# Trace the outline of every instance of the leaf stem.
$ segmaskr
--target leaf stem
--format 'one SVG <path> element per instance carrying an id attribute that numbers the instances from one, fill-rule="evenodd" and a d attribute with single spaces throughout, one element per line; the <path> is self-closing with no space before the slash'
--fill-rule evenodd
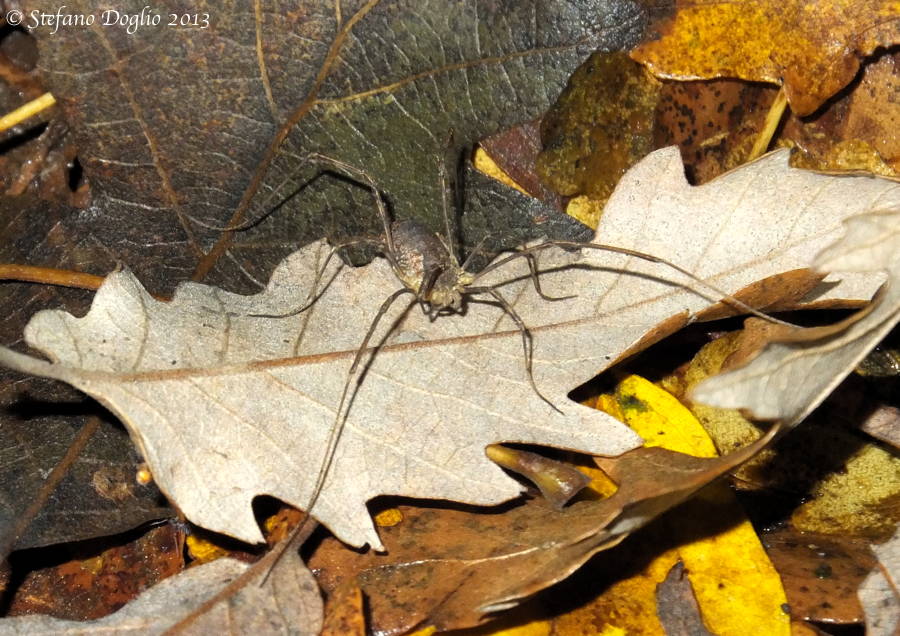
<path id="1" fill-rule="evenodd" d="M 783 117 L 787 104 L 786 94 L 783 85 L 775 98 L 766 116 L 763 127 L 756 139 L 747 159 L 748 163 L 764 154 L 768 148 Z"/>
<path id="2" fill-rule="evenodd" d="M 0 118 L 0 132 L 5 131 L 12 127 L 53 106 L 57 102 L 51 93 L 47 92 L 10 112 Z"/>
<path id="3" fill-rule="evenodd" d="M 0 264 L 0 280 L 20 281 L 84 289 L 95 291 L 99 288 L 105 279 L 104 277 L 71 270 L 65 270 L 35 266 L 12 264 Z"/>

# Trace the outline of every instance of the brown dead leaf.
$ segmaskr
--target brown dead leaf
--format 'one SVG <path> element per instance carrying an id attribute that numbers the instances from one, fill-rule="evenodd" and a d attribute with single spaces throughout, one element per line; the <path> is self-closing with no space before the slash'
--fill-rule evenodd
<path id="1" fill-rule="evenodd" d="M 184 531 L 173 524 L 165 524 L 148 531 L 134 540 L 99 551 L 93 541 L 55 549 L 69 555 L 62 564 L 40 567 L 43 554 L 53 558 L 53 553 L 45 550 L 32 550 L 13 554 L 11 561 L 14 574 L 19 571 L 27 573 L 12 596 L 7 615 L 47 614 L 62 619 L 84 621 L 102 617 L 116 611 L 153 585 L 182 571 L 184 567 Z"/>
<path id="2" fill-rule="evenodd" d="M 378 305 L 399 286 L 384 260 L 364 268 L 327 271 L 327 287 L 309 311 L 287 318 L 254 317 L 249 314 L 282 314 L 302 303 L 327 249 L 321 242 L 296 253 L 276 271 L 265 293 L 245 297 L 197 284 L 182 284 L 171 303 L 155 302 L 128 271 L 110 274 L 87 316 L 78 320 L 62 312 L 42 312 L 26 328 L 27 341 L 49 353 L 54 364 L 3 349 L 5 365 L 64 380 L 96 397 L 123 419 L 149 464 L 157 483 L 195 524 L 252 542 L 262 539 L 249 505 L 254 496 L 267 493 L 293 505 L 307 506 L 330 431 L 350 363 Z M 614 455 L 636 446 L 638 438 L 616 420 L 570 401 L 566 395 L 672 317 L 701 311 L 717 296 L 684 289 L 685 280 L 658 264 L 593 250 L 581 254 L 552 249 L 541 259 L 544 290 L 572 299 L 548 303 L 535 294 L 522 259 L 481 279 L 484 284 L 498 284 L 534 334 L 534 379 L 563 414 L 550 409 L 529 386 L 522 359 L 520 332 L 499 307 L 472 303 L 466 313 L 431 321 L 419 311 L 389 313 L 381 324 L 392 336 L 369 362 L 364 381 L 356 387 L 343 436 L 313 515 L 349 544 L 381 546 L 364 504 L 371 496 L 386 493 L 491 504 L 516 496 L 521 488 L 485 459 L 482 448 L 491 442 L 514 441 L 581 449 L 593 454 Z M 839 221 L 876 200 L 900 200 L 900 185 L 877 179 L 823 176 L 788 168 L 786 153 L 774 153 L 701 187 L 688 186 L 676 148 L 653 153 L 626 174 L 610 201 L 597 236 L 613 244 L 645 250 L 680 263 L 721 288 L 734 290 L 776 273 L 796 269 L 836 235 Z M 861 298 L 876 284 L 862 276 L 840 282 L 818 298 Z M 503 392 L 504 414 L 497 417 L 492 387 Z"/>
<path id="3" fill-rule="evenodd" d="M 486 455 L 497 464 L 527 478 L 540 490 L 542 495 L 555 507 L 560 509 L 591 481 L 590 477 L 567 463 L 550 459 L 539 454 L 494 444 L 485 448 Z"/>
<path id="4" fill-rule="evenodd" d="M 665 580 L 657 586 L 656 595 L 658 616 L 667 636 L 712 636 L 711 632 L 705 627 L 691 582 L 687 577 L 683 563 L 679 561 L 670 571 Z"/>
<path id="5" fill-rule="evenodd" d="M 349 552 L 333 539 L 326 539 L 310 560 L 310 568 L 321 569 L 320 582 L 329 590 L 353 576 L 368 597 L 372 618 L 370 629 L 378 633 L 400 633 L 418 627 L 433 626 L 440 630 L 472 626 L 486 621 L 491 613 L 514 607 L 524 598 L 570 575 L 593 554 L 617 545 L 627 535 L 685 499 L 702 486 L 759 451 L 773 435 L 776 429 L 748 447 L 722 458 L 698 458 L 658 448 L 639 448 L 616 458 L 598 460 L 620 487 L 611 497 L 600 501 L 580 501 L 556 512 L 540 498 L 496 511 L 474 513 L 466 510 L 401 507 L 404 523 L 382 530 L 387 554 Z"/>
<path id="6" fill-rule="evenodd" d="M 763 543 L 783 582 L 793 618 L 798 619 L 842 624 L 863 622 L 862 608 L 855 593 L 866 574 L 875 566 L 875 559 L 867 542 L 861 539 L 816 533 L 804 533 L 789 529 L 780 529 L 762 534 Z"/>
<path id="7" fill-rule="evenodd" d="M 795 332 L 796 328 L 784 325 L 770 323 L 760 319 L 750 318 L 744 322 L 744 327 L 737 336 L 734 350 L 726 357 L 721 366 L 722 371 L 741 366 L 757 355 L 759 351 L 772 341 L 784 338 Z"/>
<path id="8" fill-rule="evenodd" d="M 479 144 L 495 163 L 512 181 L 530 195 L 560 210 L 564 209 L 563 198 L 545 185 L 537 173 L 536 163 L 543 148 L 540 133 L 540 120 L 526 123 L 483 140 Z"/>
<path id="9" fill-rule="evenodd" d="M 150 588 L 139 597 L 114 614 L 89 622 L 68 621 L 44 616 L 33 616 L 10 618 L 0 621 L 0 631 L 22 635 L 60 633 L 71 635 L 106 633 L 175 634 L 266 634 L 288 631 L 306 636 L 318 635 L 322 622 L 322 603 L 315 580 L 296 554 L 288 553 L 262 586 L 258 581 L 271 567 L 271 559 L 265 558 L 252 566 L 233 559 L 221 559 L 191 568 Z"/>
<path id="10" fill-rule="evenodd" d="M 799 115 L 809 114 L 851 81 L 858 71 L 861 58 L 872 53 L 878 46 L 889 46 L 900 41 L 900 3 L 895 1 L 871 0 L 851 2 L 817 2 L 813 0 L 758 1 L 751 0 L 723 3 L 699 3 L 693 0 L 680 0 L 676 3 L 677 13 L 657 26 L 661 38 L 640 45 L 631 54 L 634 59 L 648 66 L 658 77 L 683 80 L 728 77 L 783 84 L 792 110 Z"/>
<path id="11" fill-rule="evenodd" d="M 323 628 L 320 636 L 366 636 L 366 623 L 364 611 L 364 602 L 361 589 L 351 580 L 340 586 L 331 595 L 325 608 L 325 614 Z"/>
<path id="12" fill-rule="evenodd" d="M 792 114 L 785 122 L 780 137 L 800 149 L 793 159 L 793 166 L 827 171 L 844 170 L 863 170 L 887 176 L 900 175 L 900 51 L 884 52 L 877 60 L 865 65 L 856 80 L 851 85 L 849 94 L 842 94 L 839 99 L 831 100 L 825 109 L 811 117 L 802 119 Z"/>

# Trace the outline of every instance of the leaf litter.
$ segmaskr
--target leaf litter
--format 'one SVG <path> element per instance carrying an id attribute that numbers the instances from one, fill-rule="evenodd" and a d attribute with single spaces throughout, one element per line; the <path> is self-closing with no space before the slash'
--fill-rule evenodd
<path id="1" fill-rule="evenodd" d="M 266 293 L 245 297 L 197 284 L 182 284 L 171 304 L 154 301 L 127 271 L 112 274 L 96 296 L 92 310 L 81 320 L 53 310 L 40 313 L 26 330 L 26 340 L 53 358 L 52 364 L 4 350 L 4 363 L 70 382 L 103 402 L 126 423 L 162 490 L 198 525 L 252 542 L 262 539 L 249 505 L 256 495 L 266 494 L 303 506 L 314 487 L 308 467 L 319 465 L 347 371 L 366 321 L 347 321 L 347 311 L 367 317 L 396 286 L 385 262 L 326 274 L 329 285 L 310 311 L 285 319 L 250 318 L 250 313 L 283 314 L 308 295 L 310 281 L 327 247 L 320 243 L 297 252 L 276 271 Z M 549 293 L 576 297 L 548 304 L 531 291 L 527 267 L 516 263 L 490 282 L 511 280 L 503 289 L 535 335 L 534 377 L 539 388 L 565 413 L 561 416 L 535 396 L 524 376 L 519 330 L 495 307 L 474 305 L 466 317 L 448 316 L 432 322 L 412 311 L 392 331 L 394 338 L 373 357 L 349 408 L 345 434 L 313 515 L 349 544 L 382 547 L 364 505 L 369 498 L 386 493 L 491 504 L 516 496 L 521 489 L 483 456 L 484 445 L 501 441 L 529 442 L 582 450 L 597 455 L 615 455 L 638 445 L 640 439 L 617 421 L 568 401 L 565 394 L 635 347 L 662 337 L 657 327 L 675 317 L 677 327 L 714 302 L 670 282 L 673 276 L 658 265 L 594 252 L 543 258 L 541 279 Z M 677 151 L 669 149 L 652 154 L 626 174 L 609 205 L 597 235 L 610 244 L 640 247 L 683 264 L 721 288 L 738 290 L 768 276 L 799 267 L 835 235 L 839 220 L 876 202 L 900 197 L 900 186 L 876 179 L 814 175 L 786 167 L 786 153 L 776 153 L 701 187 L 688 186 Z M 502 385 L 506 407 L 498 419 L 495 395 L 480 388 Z M 821 298 L 848 296 L 843 280 Z M 766 223 L 772 214 L 796 218 L 794 224 Z M 686 242 L 676 246 L 670 238 L 676 227 Z M 188 414 L 181 406 L 187 400 L 195 406 Z"/>
<path id="2" fill-rule="evenodd" d="M 849 217 L 845 220 L 845 236 L 818 254 L 813 264 L 819 271 L 840 272 L 888 272 L 889 279 L 867 307 L 840 323 L 826 327 L 791 330 L 774 335 L 755 357 L 741 368 L 731 370 L 702 382 L 692 392 L 693 399 L 713 406 L 745 409 L 760 419 L 777 419 L 794 426 L 804 419 L 857 365 L 868 352 L 878 344 L 900 319 L 900 262 L 897 247 L 900 236 L 900 205 L 876 210 Z"/>
<path id="3" fill-rule="evenodd" d="M 654 441 L 708 457 L 697 457 L 665 448 L 644 447 L 615 458 L 597 458 L 603 472 L 593 469 L 596 487 L 612 485 L 613 495 L 604 499 L 586 498 L 558 512 L 540 497 L 489 513 L 424 506 L 400 506 L 401 524 L 382 529 L 388 551 L 384 554 L 345 551 L 335 539 L 326 539 L 309 560 L 327 591 L 355 580 L 364 590 L 372 608 L 372 630 L 382 633 L 399 633 L 428 625 L 441 630 L 472 626 L 487 620 L 486 612 L 513 606 L 518 600 L 570 575 L 593 554 L 610 548 L 767 444 L 761 440 L 725 457 L 715 458 L 707 438 L 705 452 L 693 439 L 700 429 L 696 421 L 684 427 L 687 409 L 642 378 L 627 378 L 615 394 L 619 410 L 609 410 Z M 778 593 L 780 586 L 748 522 L 723 537 L 698 541 L 689 557 L 694 574 L 702 583 L 708 613 L 717 604 L 741 604 L 755 612 L 761 626 L 776 627 L 784 623 Z M 653 550 L 670 541 L 672 532 L 695 540 L 696 528 L 680 531 L 682 515 L 677 523 L 667 527 L 664 538 L 650 540 Z M 703 526 L 710 503 L 706 499 L 686 514 Z M 649 589 L 650 594 L 677 558 L 675 550 L 668 552 L 662 574 Z M 732 520 L 735 509 L 717 502 L 713 509 Z M 728 624 L 727 612 L 720 612 L 716 626 Z M 629 618 L 621 617 L 618 627 L 635 627 Z M 730 567 L 722 567 L 722 558 L 730 561 Z"/>

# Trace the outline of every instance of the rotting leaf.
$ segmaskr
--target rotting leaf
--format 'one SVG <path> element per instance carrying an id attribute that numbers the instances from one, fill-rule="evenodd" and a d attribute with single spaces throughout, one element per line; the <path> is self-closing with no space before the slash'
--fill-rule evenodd
<path id="1" fill-rule="evenodd" d="M 191 568 L 150 588 L 139 597 L 114 614 L 89 622 L 68 621 L 44 616 L 27 616 L 0 620 L 0 630 L 21 635 L 56 633 L 89 635 L 104 632 L 155 634 L 266 634 L 281 630 L 309 636 L 317 635 L 322 625 L 322 603 L 315 580 L 296 554 L 288 553 L 263 586 L 258 581 L 271 567 L 271 559 L 264 559 L 251 566 L 233 559 L 221 559 Z"/>
<path id="2" fill-rule="evenodd" d="M 786 528 L 763 533 L 762 537 L 766 550 L 776 567 L 784 585 L 792 615 L 795 619 L 842 624 L 863 622 L 862 607 L 856 597 L 856 591 L 865 576 L 875 565 L 875 560 L 867 541 L 852 537 L 799 532 Z"/>
<path id="3" fill-rule="evenodd" d="M 457 149 L 521 121 L 539 117 L 561 89 L 572 70 L 595 48 L 620 49 L 636 45 L 646 21 L 640 4 L 631 0 L 518 0 L 445 2 L 441 0 L 375 0 L 332 3 L 280 0 L 255 12 L 252 3 L 228 10 L 215 3 L 194 2 L 189 11 L 208 16 L 210 28 L 143 27 L 128 35 L 123 26 L 83 29 L 36 28 L 44 74 L 72 124 L 84 169 L 93 187 L 93 237 L 117 254 L 134 241 L 146 246 L 156 257 L 138 272 L 153 291 L 166 290 L 195 271 L 198 279 L 216 265 L 216 281 L 233 289 L 253 289 L 292 248 L 323 236 L 355 235 L 379 226 L 368 194 L 330 177 L 318 181 L 253 230 L 219 240 L 215 252 L 207 254 L 218 235 L 192 222 L 191 217 L 215 226 L 227 226 L 244 194 L 259 189 L 243 219 L 256 218 L 309 180 L 318 167 L 298 171 L 300 157 L 316 150 L 369 170 L 389 197 L 398 218 L 416 216 L 442 228 L 438 165 L 452 128 Z M 534 215 L 502 197 L 469 200 L 462 235 L 470 247 L 485 237 L 478 232 L 484 225 L 515 231 L 506 246 L 548 233 L 574 238 L 580 226 L 560 214 L 535 227 Z M 68 3 L 71 13 L 94 14 L 95 2 L 80 0 Z M 115 7 L 123 14 L 140 14 L 145 2 L 126 0 Z M 25 8 L 54 12 L 58 6 L 44 0 L 30 0 Z M 228 255 L 223 251 L 233 237 L 236 241 Z M 173 12 L 183 10 L 177 3 L 168 2 Z"/>
<path id="4" fill-rule="evenodd" d="M 301 304 L 327 248 L 320 242 L 296 253 L 277 270 L 265 294 L 241 296 L 198 284 L 182 284 L 171 303 L 155 302 L 128 271 L 110 274 L 87 317 L 78 320 L 63 312 L 42 312 L 26 328 L 26 340 L 55 359 L 52 364 L 3 349 L 3 363 L 14 368 L 67 381 L 99 399 L 122 418 L 149 464 L 158 484 L 196 524 L 252 542 L 262 539 L 249 505 L 254 496 L 267 493 L 294 505 L 307 506 L 330 431 L 350 363 L 378 305 L 399 286 L 385 261 L 326 273 L 327 288 L 309 311 L 286 318 L 251 317 L 247 314 L 281 314 Z M 367 364 L 365 379 L 354 392 L 344 434 L 313 515 L 349 544 L 381 546 L 364 504 L 371 496 L 387 493 L 489 504 L 515 497 L 520 487 L 484 458 L 483 447 L 492 442 L 519 441 L 574 448 L 597 454 L 618 454 L 638 444 L 637 437 L 614 419 L 568 401 L 567 393 L 624 355 L 659 339 L 711 303 L 659 264 L 594 250 L 581 254 L 552 249 L 542 260 L 544 289 L 570 299 L 547 304 L 532 290 L 528 266 L 520 259 L 484 278 L 484 285 L 498 283 L 534 334 L 534 379 L 564 415 L 553 410 L 528 386 L 519 331 L 499 307 L 472 302 L 466 315 L 448 315 L 432 322 L 420 311 L 388 314 L 382 324 L 393 336 Z M 611 244 L 645 250 L 691 267 L 697 275 L 727 290 L 737 290 L 778 272 L 797 268 L 836 234 L 838 221 L 879 197 L 886 202 L 900 197 L 900 185 L 877 179 L 823 176 L 787 168 L 787 153 L 775 153 L 701 187 L 686 184 L 676 148 L 653 153 L 627 173 L 609 203 L 597 235 Z M 841 282 L 816 299 L 857 297 L 870 292 L 874 282 L 863 277 Z M 493 387 L 504 392 L 504 418 L 496 417 Z"/>
<path id="5" fill-rule="evenodd" d="M 134 481 L 134 470 L 140 460 L 126 432 L 97 404 L 62 385 L 35 378 L 23 379 L 2 371 L 0 378 L 0 552 L 121 533 L 145 522 L 174 514 L 155 485 L 141 486 Z M 0 242 L 0 262 L 45 264 L 96 272 L 110 271 L 116 262 L 99 249 L 79 241 L 75 209 L 47 204 L 30 196 L 1 199 L 0 218 L 4 233 Z M 87 311 L 91 295 L 83 291 L 6 282 L 0 286 L 0 305 L 5 309 L 0 326 L 0 341 L 14 347 L 21 346 L 22 332 L 31 314 L 39 307 L 62 305 L 78 315 Z M 84 449 L 71 457 L 73 445 Z M 140 258 L 134 249 L 126 256 Z M 84 431 L 95 428 L 89 435 Z"/>
<path id="6" fill-rule="evenodd" d="M 134 599 L 147 588 L 169 577 L 176 575 L 184 569 L 184 530 L 176 525 L 167 523 L 150 529 L 137 537 L 132 533 L 126 534 L 127 542 L 110 546 L 98 551 L 101 541 L 70 544 L 55 549 L 71 557 L 65 562 L 42 568 L 42 551 L 36 550 L 15 553 L 10 559 L 14 578 L 20 573 L 25 576 L 10 595 L 6 615 L 13 616 L 43 614 L 62 619 L 83 621 L 100 618 L 110 614 Z"/>
<path id="7" fill-rule="evenodd" d="M 544 181 L 557 192 L 566 196 L 583 195 L 604 201 L 609 197 L 622 175 L 652 149 L 653 112 L 659 100 L 661 84 L 641 66 L 630 60 L 625 53 L 595 53 L 573 74 L 566 89 L 542 120 L 541 133 L 545 150 L 538 158 L 538 170 Z"/>
<path id="8" fill-rule="evenodd" d="M 690 183 L 701 184 L 747 161 L 779 89 L 772 85 L 729 79 L 698 81 L 658 81 L 643 68 L 615 53 L 596 53 L 575 71 L 568 85 L 544 119 L 544 141 L 547 147 L 539 159 L 547 183 L 568 195 L 579 195 L 569 203 L 568 212 L 592 226 L 620 174 L 650 149 L 679 144 Z M 896 66 L 900 53 L 887 52 L 863 68 L 858 79 L 812 117 L 801 118 L 790 112 L 774 140 L 778 145 L 798 148 L 791 161 L 795 167 L 835 172 L 861 170 L 892 177 L 900 152 L 894 130 L 900 126 L 900 101 L 895 99 L 900 81 Z"/>
<path id="9" fill-rule="evenodd" d="M 799 115 L 808 115 L 852 80 L 858 71 L 861 59 L 879 47 L 886 47 L 900 41 L 900 3 L 895 1 L 817 2 L 813 0 L 747 0 L 724 3 L 705 3 L 692 0 L 678 0 L 674 17 L 668 17 L 655 27 L 661 32 L 660 38 L 640 45 L 631 54 L 634 59 L 647 65 L 657 76 L 672 79 L 708 79 L 726 77 L 783 84 L 793 111 Z"/>

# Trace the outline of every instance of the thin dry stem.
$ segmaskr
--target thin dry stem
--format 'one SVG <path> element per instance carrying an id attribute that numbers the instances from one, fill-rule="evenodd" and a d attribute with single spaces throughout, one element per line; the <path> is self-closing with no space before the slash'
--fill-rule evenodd
<path id="1" fill-rule="evenodd" d="M 751 161 L 763 155 L 769 147 L 777 129 L 785 112 L 787 104 L 787 99 L 783 85 L 775 98 L 766 116 L 763 128 L 760 132 L 756 139 L 748 157 L 746 161 Z"/>
<path id="2" fill-rule="evenodd" d="M 27 282 L 84 289 L 95 291 L 99 288 L 105 279 L 104 277 L 75 271 L 33 266 L 12 264 L 0 264 L 0 280 Z"/>
<path id="3" fill-rule="evenodd" d="M 5 131 L 48 109 L 57 103 L 52 93 L 47 92 L 37 98 L 32 100 L 10 112 L 0 118 L 0 132 Z"/>

